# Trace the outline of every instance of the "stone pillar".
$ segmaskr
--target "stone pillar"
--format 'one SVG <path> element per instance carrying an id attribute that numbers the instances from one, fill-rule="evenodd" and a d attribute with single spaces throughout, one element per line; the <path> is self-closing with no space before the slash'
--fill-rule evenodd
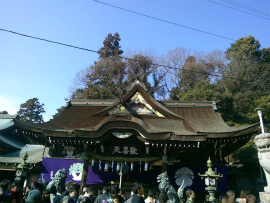
<path id="1" fill-rule="evenodd" d="M 257 147 L 258 151 L 258 156 L 260 164 L 264 170 L 267 182 L 267 186 L 265 187 L 264 188 L 264 192 L 260 192 L 261 203 L 262 202 L 270 202 L 270 161 L 270 133 L 264 133 L 257 135 L 255 138 L 255 143 Z"/>

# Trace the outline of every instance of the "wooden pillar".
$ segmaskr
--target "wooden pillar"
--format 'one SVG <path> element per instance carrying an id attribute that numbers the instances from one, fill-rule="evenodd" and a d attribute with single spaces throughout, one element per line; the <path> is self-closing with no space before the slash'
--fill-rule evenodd
<path id="1" fill-rule="evenodd" d="M 164 155 L 162 158 L 162 173 L 168 174 L 167 173 L 167 163 L 168 163 L 167 159 L 167 155 Z"/>
<path id="2" fill-rule="evenodd" d="M 61 144 L 58 144 L 57 148 L 58 146 L 58 151 L 57 156 L 60 157 L 61 155 Z"/>
<path id="3" fill-rule="evenodd" d="M 87 157 L 83 156 L 84 160 L 82 175 L 81 183 L 79 193 L 80 196 L 82 194 L 82 190 L 84 186 L 86 186 L 87 175 L 88 171 L 89 162 L 89 158 L 90 157 L 86 156 Z"/>
<path id="4" fill-rule="evenodd" d="M 168 174 L 167 173 L 167 167 L 168 161 L 166 153 L 167 155 L 167 144 L 166 144 L 163 151 L 164 153 L 164 154 L 162 158 L 162 173 Z"/>

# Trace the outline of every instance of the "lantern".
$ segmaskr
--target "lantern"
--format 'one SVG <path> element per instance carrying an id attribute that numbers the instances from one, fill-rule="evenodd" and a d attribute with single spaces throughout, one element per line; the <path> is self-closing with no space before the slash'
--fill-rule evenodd
<path id="1" fill-rule="evenodd" d="M 92 159 L 91 164 L 92 168 L 94 165 L 95 161 L 96 160 Z"/>
<path id="2" fill-rule="evenodd" d="M 148 169 L 148 162 L 145 162 L 145 165 L 144 170 L 147 171 Z"/>
<path id="3" fill-rule="evenodd" d="M 209 160 L 207 162 L 207 166 L 209 167 L 205 174 L 200 174 L 199 172 L 199 176 L 201 176 L 202 180 L 204 177 L 205 181 L 206 188 L 204 189 L 208 191 L 210 196 L 209 201 L 214 202 L 216 201 L 215 196 L 214 197 L 216 190 L 217 192 L 217 182 L 219 178 L 223 177 L 222 173 L 221 175 L 219 174 L 217 175 L 215 171 L 213 171 L 211 167 L 213 166 L 212 162 L 209 156 Z"/>

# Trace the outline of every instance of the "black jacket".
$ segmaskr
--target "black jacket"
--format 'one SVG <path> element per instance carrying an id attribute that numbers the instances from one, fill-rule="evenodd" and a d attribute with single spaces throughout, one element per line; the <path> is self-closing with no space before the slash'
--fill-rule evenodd
<path id="1" fill-rule="evenodd" d="M 94 203 L 96 198 L 97 197 L 91 196 L 92 197 L 88 196 L 84 196 L 82 199 L 81 203 Z"/>
<path id="2" fill-rule="evenodd" d="M 102 203 L 100 202 L 104 199 L 108 199 L 109 197 L 109 193 L 106 193 L 105 191 L 105 193 L 98 195 L 94 203 Z"/>
<path id="3" fill-rule="evenodd" d="M 141 197 L 140 197 L 136 194 L 134 194 L 132 198 L 132 201 L 130 202 L 135 203 L 144 203 L 144 199 Z"/>

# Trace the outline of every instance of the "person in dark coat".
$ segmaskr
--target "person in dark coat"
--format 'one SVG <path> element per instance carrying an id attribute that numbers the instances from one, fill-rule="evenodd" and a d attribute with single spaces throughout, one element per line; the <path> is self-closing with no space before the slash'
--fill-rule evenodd
<path id="1" fill-rule="evenodd" d="M 133 203 L 144 203 L 144 197 L 143 199 L 144 191 L 143 186 L 139 183 L 137 182 L 133 184 L 132 189 L 132 190 L 134 194 L 131 201 Z"/>
<path id="2" fill-rule="evenodd" d="M 159 203 L 166 203 L 168 199 L 168 195 L 166 193 L 162 192 L 161 192 L 159 196 Z"/>
<path id="3" fill-rule="evenodd" d="M 111 196 L 109 196 L 110 188 L 106 186 L 103 188 L 103 194 L 97 196 L 97 197 L 94 203 L 101 203 L 102 200 L 107 199 Z"/>
<path id="4" fill-rule="evenodd" d="M 50 194 L 48 190 L 44 190 L 41 197 L 42 201 L 41 199 L 41 203 L 50 203 Z"/>
<path id="5" fill-rule="evenodd" d="M 26 203 L 39 203 L 41 201 L 41 197 L 43 192 L 43 184 L 36 182 L 34 184 L 34 189 L 30 191 L 29 192 L 27 198 L 25 200 Z"/>
<path id="6" fill-rule="evenodd" d="M 61 201 L 61 195 L 65 190 L 64 186 L 60 185 L 57 187 L 57 192 L 54 198 L 53 203 L 60 203 Z"/>
<path id="7" fill-rule="evenodd" d="M 84 195 L 82 199 L 81 203 L 94 203 L 96 198 L 96 196 L 94 196 L 95 190 L 94 186 L 91 186 L 87 187 L 86 193 Z"/>
<path id="8" fill-rule="evenodd" d="M 69 190 L 71 187 L 75 187 L 76 183 L 72 182 L 73 181 L 68 181 L 65 185 L 65 189 L 66 189 L 61 195 L 60 201 L 61 199 L 61 202 L 64 197 L 69 195 Z"/>
<path id="9" fill-rule="evenodd" d="M 13 198 L 11 194 L 11 191 L 12 185 L 10 181 L 11 180 L 6 180 L 8 179 L 4 180 L 0 183 L 0 202 L 7 203 L 11 203 Z"/>
<path id="10" fill-rule="evenodd" d="M 76 203 L 77 201 L 76 196 L 77 198 L 77 192 L 75 187 L 71 187 L 68 189 L 68 193 L 69 193 L 66 197 L 65 195 L 61 201 L 61 203 Z"/>
<path id="11" fill-rule="evenodd" d="M 123 198 L 123 202 L 127 201 L 126 200 L 125 194 L 126 196 L 126 194 L 124 190 L 120 190 L 122 191 L 119 191 L 118 195 L 119 195 Z"/>
<path id="12" fill-rule="evenodd" d="M 118 199 L 118 203 L 123 203 L 124 201 L 123 197 L 122 196 L 118 194 L 120 190 L 118 185 L 112 185 L 110 191 L 110 198 L 113 199 L 117 198 Z M 114 201 L 116 201 L 115 199 Z"/>

